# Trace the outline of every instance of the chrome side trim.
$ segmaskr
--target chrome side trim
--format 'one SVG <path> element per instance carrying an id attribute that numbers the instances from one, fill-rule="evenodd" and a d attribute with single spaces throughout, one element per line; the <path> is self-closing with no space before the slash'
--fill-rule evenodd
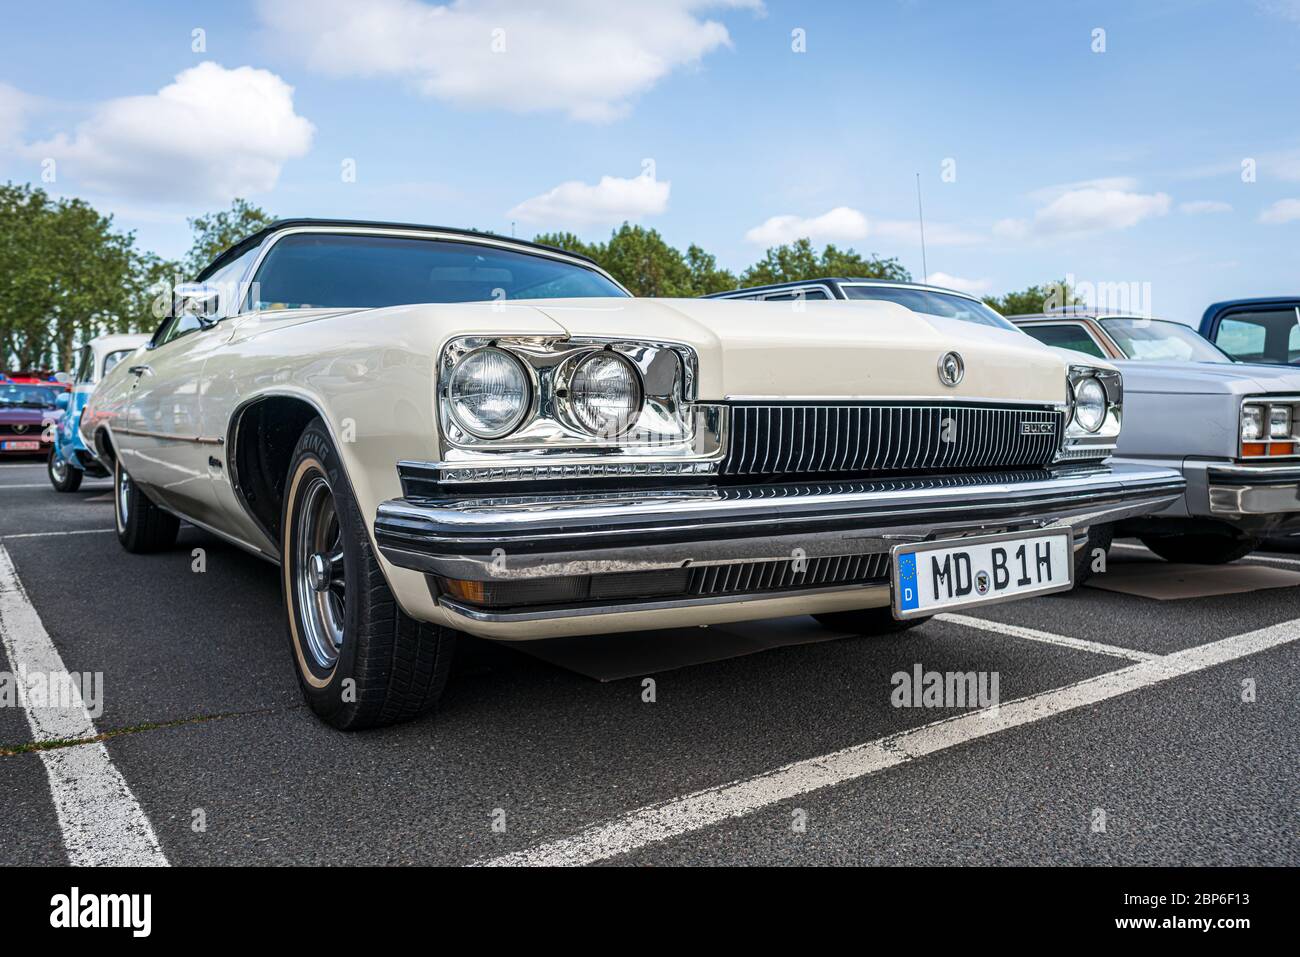
<path id="1" fill-rule="evenodd" d="M 186 442 L 204 445 L 212 445 L 221 446 L 226 441 L 220 436 L 194 436 L 171 433 L 156 432 L 123 428 L 118 427 L 115 431 L 124 435 L 170 441 Z"/>

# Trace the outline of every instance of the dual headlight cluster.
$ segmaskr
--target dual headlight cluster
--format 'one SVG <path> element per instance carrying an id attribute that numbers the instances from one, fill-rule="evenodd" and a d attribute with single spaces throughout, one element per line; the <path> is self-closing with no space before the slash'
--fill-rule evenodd
<path id="1" fill-rule="evenodd" d="M 449 411 L 458 426 L 475 438 L 490 440 L 508 437 L 525 423 L 538 406 L 535 377 L 517 356 L 497 346 L 485 346 L 462 356 L 451 371 L 446 394 Z M 570 427 L 597 438 L 614 438 L 627 432 L 639 418 L 644 398 L 644 387 L 640 373 L 626 357 L 611 350 L 594 350 L 570 360 L 560 372 L 552 396 L 555 415 Z"/>
<path id="2" fill-rule="evenodd" d="M 1299 400 L 1289 398 L 1285 400 L 1269 401 L 1248 400 L 1241 406 L 1240 427 L 1241 458 L 1288 456 L 1296 454 L 1297 444 L 1294 429 L 1295 406 Z"/>

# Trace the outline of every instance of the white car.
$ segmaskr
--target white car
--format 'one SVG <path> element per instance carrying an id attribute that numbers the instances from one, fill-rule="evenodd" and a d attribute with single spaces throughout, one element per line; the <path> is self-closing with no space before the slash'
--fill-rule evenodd
<path id="1" fill-rule="evenodd" d="M 177 293 L 175 315 L 101 383 L 81 418 L 81 434 L 115 475 L 117 534 L 128 552 L 167 548 L 183 519 L 280 565 L 291 647 L 307 700 L 320 717 L 343 729 L 413 718 L 433 706 L 445 682 L 457 633 L 511 641 L 807 614 L 859 633 L 897 630 L 943 610 L 1068 589 L 1089 525 L 1155 510 L 1182 494 L 1182 477 L 1164 468 L 1105 464 L 1119 430 L 1122 394 L 1109 367 L 1077 367 L 1019 332 L 917 314 L 891 302 L 853 305 L 876 321 L 845 323 L 844 304 L 635 299 L 593 262 L 559 250 L 479 233 L 406 225 L 300 220 L 278 222 L 231 248 Z"/>

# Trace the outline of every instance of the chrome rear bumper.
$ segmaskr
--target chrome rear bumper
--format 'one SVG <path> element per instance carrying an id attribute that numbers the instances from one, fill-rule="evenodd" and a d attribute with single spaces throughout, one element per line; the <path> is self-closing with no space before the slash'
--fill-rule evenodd
<path id="1" fill-rule="evenodd" d="M 1156 512 L 1184 493 L 1184 479 L 1174 470 L 1141 466 L 1068 466 L 1052 470 L 837 483 L 730 486 L 625 492 L 393 499 L 378 506 L 374 534 L 382 554 L 395 565 L 450 579 L 484 581 L 632 572 L 790 558 L 799 552 L 808 558 L 882 553 L 899 543 L 1065 524 L 1077 529 Z"/>

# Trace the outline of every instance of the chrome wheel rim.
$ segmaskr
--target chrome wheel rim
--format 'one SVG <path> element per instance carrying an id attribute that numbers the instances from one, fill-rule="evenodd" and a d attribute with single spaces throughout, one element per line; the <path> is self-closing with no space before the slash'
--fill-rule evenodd
<path id="1" fill-rule="evenodd" d="M 51 457 L 50 471 L 57 482 L 61 484 L 66 480 L 68 471 L 68 464 L 56 455 Z"/>
<path id="2" fill-rule="evenodd" d="M 129 514 L 129 502 L 132 485 L 129 475 L 121 470 L 119 466 L 116 496 L 119 522 L 122 528 L 126 527 Z"/>
<path id="3" fill-rule="evenodd" d="M 324 476 L 316 475 L 310 478 L 301 492 L 301 509 L 294 533 L 293 551 L 294 569 L 293 578 L 303 635 L 303 644 L 317 667 L 324 671 L 330 671 L 337 662 L 343 643 L 346 606 L 346 590 L 341 532 L 331 488 Z"/>

